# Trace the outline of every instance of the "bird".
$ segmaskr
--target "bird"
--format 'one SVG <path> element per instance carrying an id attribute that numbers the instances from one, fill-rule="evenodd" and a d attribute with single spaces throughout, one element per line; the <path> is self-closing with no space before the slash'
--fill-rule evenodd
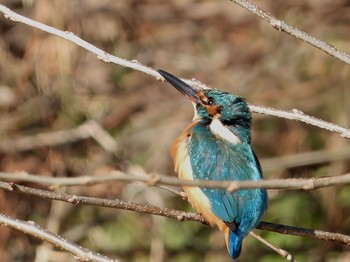
<path id="1" fill-rule="evenodd" d="M 258 159 L 251 146 L 251 133 L 252 119 L 248 104 L 244 98 L 217 89 L 193 87 L 177 77 L 161 69 L 157 69 L 160 75 L 188 99 L 192 102 L 194 109 L 194 116 L 191 124 L 180 134 L 171 147 L 171 154 L 178 177 L 187 180 L 237 181 L 247 180 L 257 181 L 262 179 L 262 169 Z M 231 192 L 224 189 L 183 186 L 184 191 L 190 204 L 200 213 L 201 213 L 211 226 L 217 225 L 220 230 L 224 232 L 226 246 L 232 259 L 238 258 L 241 253 L 243 239 L 258 225 L 268 206 L 268 197 L 266 189 L 247 189 Z"/>

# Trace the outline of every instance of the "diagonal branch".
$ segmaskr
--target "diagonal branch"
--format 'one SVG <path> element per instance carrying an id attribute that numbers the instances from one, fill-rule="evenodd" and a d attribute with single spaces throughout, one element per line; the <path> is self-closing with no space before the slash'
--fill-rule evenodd
<path id="1" fill-rule="evenodd" d="M 303 113 L 302 111 L 295 109 L 291 111 L 284 111 L 276 109 L 264 107 L 259 106 L 249 105 L 251 110 L 254 112 L 267 115 L 274 116 L 282 118 L 291 120 L 295 120 L 327 130 L 333 132 L 340 134 L 343 138 L 345 138 L 349 139 L 350 137 L 350 129 L 345 128 L 335 124 L 327 122 L 323 120 L 314 117 Z"/>
<path id="2" fill-rule="evenodd" d="M 33 188 L 11 183 L 0 182 L 0 189 L 11 192 L 17 192 L 23 194 L 46 199 L 62 201 L 74 204 L 82 204 L 94 206 L 106 207 L 127 210 L 172 218 L 182 221 L 196 221 L 204 224 L 208 224 L 204 217 L 197 213 L 188 212 L 166 208 L 161 208 L 153 206 L 135 203 L 116 199 L 112 200 L 108 199 L 82 196 L 76 195 Z M 350 245 L 350 236 L 338 233 L 334 233 L 325 231 L 304 228 L 266 222 L 262 222 L 258 225 L 258 229 L 276 232 L 284 234 L 306 237 L 335 242 L 339 244 Z"/>
<path id="3" fill-rule="evenodd" d="M 16 219 L 10 217 L 0 213 L 0 225 L 6 226 L 45 241 L 50 243 L 57 247 L 69 252 L 74 255 L 77 260 L 82 261 L 112 262 L 113 261 L 117 262 L 118 261 L 107 257 L 92 251 L 84 248 L 57 235 L 42 228 L 38 225 L 32 221 L 23 221 Z"/>
<path id="4" fill-rule="evenodd" d="M 311 45 L 340 60 L 350 65 L 350 56 L 348 53 L 339 50 L 335 47 L 308 34 L 293 27 L 285 23 L 284 21 L 277 19 L 269 14 L 269 13 L 263 10 L 254 4 L 247 0 L 230 0 L 233 2 L 249 11 L 255 15 L 270 23 L 271 26 L 277 30 L 282 31 L 302 40 Z"/>
<path id="5" fill-rule="evenodd" d="M 98 59 L 108 63 L 112 62 L 113 63 L 126 67 L 132 68 L 134 69 L 156 77 L 157 79 L 161 79 L 160 74 L 155 70 L 139 63 L 138 61 L 131 61 L 121 58 L 112 55 L 100 49 L 86 41 L 77 36 L 73 33 L 68 31 L 62 31 L 50 26 L 41 23 L 33 20 L 24 16 L 18 14 L 5 6 L 0 4 L 0 12 L 4 13 L 5 17 L 10 20 L 23 23 L 30 26 L 46 32 L 50 34 L 58 36 L 64 39 L 74 43 L 79 46 L 97 55 Z"/>
<path id="6" fill-rule="evenodd" d="M 97 55 L 97 58 L 108 63 L 113 63 L 136 70 L 143 72 L 154 77 L 158 80 L 165 81 L 165 80 L 157 71 L 134 60 L 130 61 L 119 57 L 114 56 L 100 49 L 75 35 L 71 32 L 67 31 L 62 31 L 50 26 L 41 23 L 20 15 L 6 7 L 0 4 L 0 11 L 4 14 L 7 19 L 25 24 L 46 32 L 50 34 L 55 35 L 73 43 Z M 344 128 L 334 124 L 321 120 L 315 118 L 302 113 L 298 110 L 293 112 L 286 112 L 279 110 L 250 105 L 251 110 L 254 112 L 275 116 L 283 118 L 297 120 L 309 124 L 338 133 L 345 138 L 350 138 L 350 129 Z M 206 86 L 195 81 L 185 80 L 189 84 L 205 88 Z M 236 2 L 245 3 L 251 9 L 261 10 L 247 1 L 234 1 Z"/>
<path id="7" fill-rule="evenodd" d="M 292 254 L 291 254 L 287 251 L 283 249 L 278 247 L 273 244 L 252 231 L 249 234 L 262 243 L 280 255 L 284 258 L 289 261 L 296 262 L 298 262 L 297 261 Z"/>
<path id="8" fill-rule="evenodd" d="M 304 237 L 314 238 L 315 239 L 331 241 L 335 242 L 349 246 L 350 244 L 350 236 L 348 235 L 343 234 L 339 233 L 328 232 L 320 230 L 311 229 L 303 228 L 300 231 L 301 227 L 297 227 L 279 224 L 267 222 L 261 222 L 258 226 L 257 228 L 282 234 L 286 234 Z"/>
<path id="9" fill-rule="evenodd" d="M 132 182 L 139 181 L 151 186 L 157 185 L 180 186 L 197 186 L 203 188 L 221 188 L 231 192 L 243 189 L 249 189 L 264 188 L 269 189 L 300 190 L 310 191 L 320 188 L 338 185 L 350 185 L 350 173 L 343 175 L 304 179 L 271 179 L 256 181 L 247 180 L 245 181 L 231 181 L 197 180 L 184 180 L 173 177 L 155 174 L 143 175 L 137 175 L 129 174 L 119 171 L 114 171 L 107 175 L 95 176 L 65 177 L 67 178 L 53 177 L 47 177 L 29 174 L 25 172 L 13 173 L 0 172 L 0 179 L 15 182 L 32 182 L 40 184 L 50 185 L 51 187 L 64 186 L 90 185 L 116 181 Z"/>
<path id="10" fill-rule="evenodd" d="M 5 139 L 3 138 L 0 142 L 0 152 L 13 152 L 24 151 L 32 149 L 37 147 L 48 146 L 57 146 L 57 145 L 75 142 L 75 141 L 85 139 L 90 137 L 96 140 L 107 152 L 114 153 L 117 151 L 117 145 L 115 140 L 96 122 L 92 120 L 90 120 L 77 127 L 71 129 L 46 132 L 41 133 L 34 135 L 28 136 L 24 136 L 13 139 Z"/>
<path id="11" fill-rule="evenodd" d="M 315 165 L 319 165 L 333 162 L 337 161 L 341 161 L 350 159 L 350 146 L 344 146 L 332 149 L 314 150 L 316 151 L 305 152 L 276 157 L 260 159 L 264 172 L 270 172 L 278 170 L 282 170 L 292 168 L 297 168 Z"/>
<path id="12" fill-rule="evenodd" d="M 201 215 L 197 213 L 193 213 L 166 208 L 162 208 L 135 203 L 130 202 L 117 199 L 107 199 L 91 197 L 82 196 L 65 193 L 39 189 L 20 185 L 12 183 L 0 182 L 0 189 L 11 192 L 17 192 L 23 194 L 32 196 L 51 200 L 55 200 L 67 202 L 73 204 L 82 204 L 96 206 L 113 208 L 134 211 L 142 213 L 157 215 L 163 216 L 176 219 L 180 221 L 195 221 L 207 224 L 206 220 Z"/>

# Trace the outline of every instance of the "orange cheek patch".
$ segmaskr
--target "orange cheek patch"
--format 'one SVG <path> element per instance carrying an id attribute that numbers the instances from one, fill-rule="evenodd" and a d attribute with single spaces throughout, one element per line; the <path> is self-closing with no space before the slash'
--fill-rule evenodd
<path id="1" fill-rule="evenodd" d="M 221 107 L 221 105 L 217 105 L 213 106 L 205 106 L 206 108 L 207 113 L 211 116 L 215 116 L 215 115 L 220 113 Z"/>
<path id="2" fill-rule="evenodd" d="M 208 114 L 213 117 L 214 116 L 220 113 L 221 109 L 222 106 L 220 105 L 210 106 L 212 105 L 206 105 L 207 102 L 208 104 L 208 99 L 202 90 L 198 94 L 200 100 L 203 104 L 201 105 L 204 105 Z"/>
<path id="3" fill-rule="evenodd" d="M 200 91 L 198 94 L 199 97 L 201 101 L 206 102 L 208 99 L 205 95 L 203 91 Z"/>

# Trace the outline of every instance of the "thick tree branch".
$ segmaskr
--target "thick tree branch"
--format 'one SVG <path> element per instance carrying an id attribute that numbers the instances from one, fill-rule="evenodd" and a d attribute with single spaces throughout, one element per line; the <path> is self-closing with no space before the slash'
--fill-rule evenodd
<path id="1" fill-rule="evenodd" d="M 285 23 L 284 21 L 277 19 L 269 14 L 269 13 L 263 10 L 254 4 L 247 0 L 230 0 L 233 2 L 249 11 L 255 15 L 270 23 L 271 26 L 277 30 L 282 31 L 302 40 L 311 45 L 338 59 L 350 65 L 350 56 L 348 53 L 339 50 L 335 47 L 308 34 L 293 27 Z"/>
<path id="2" fill-rule="evenodd" d="M 161 208 L 153 206 L 129 202 L 117 199 L 112 200 L 108 199 L 99 198 L 74 195 L 66 193 L 56 192 L 28 187 L 12 183 L 0 182 L 0 188 L 6 191 L 13 192 L 17 192 L 23 194 L 46 199 L 62 201 L 74 204 L 82 204 L 96 206 L 113 208 L 134 211 L 136 212 L 162 216 L 176 219 L 180 221 L 193 221 L 200 222 L 204 224 L 208 224 L 204 217 L 197 213 L 188 212 L 165 208 Z M 342 234 L 323 231 L 290 226 L 265 222 L 261 222 L 257 228 L 263 230 L 277 232 L 282 234 L 286 234 L 306 237 L 335 242 L 339 244 L 350 245 L 350 236 Z"/>
<path id="3" fill-rule="evenodd" d="M 77 260 L 82 261 L 92 261 L 105 262 L 118 261 L 99 254 L 84 248 L 57 235 L 42 228 L 38 225 L 32 221 L 23 221 L 16 219 L 10 217 L 0 213 L 0 225 L 6 226 L 37 238 L 50 243 L 57 247 L 69 252 L 74 255 Z"/>
<path id="4" fill-rule="evenodd" d="M 130 182 L 139 181 L 149 185 L 188 186 L 196 186 L 204 188 L 221 188 L 231 192 L 243 189 L 252 189 L 259 188 L 293 190 L 314 190 L 320 188 L 338 185 L 350 185 L 350 174 L 315 178 L 303 179 L 270 179 L 258 181 L 253 181 L 249 180 L 245 181 L 221 181 L 199 180 L 182 180 L 174 177 L 164 176 L 156 174 L 144 175 L 137 175 L 127 174 L 120 171 L 114 171 L 107 175 L 95 176 L 85 176 L 66 178 L 47 177 L 29 174 L 24 172 L 16 173 L 12 173 L 0 172 L 0 179 L 15 182 L 33 182 L 41 184 L 49 185 L 53 187 L 62 186 L 67 186 L 90 185 L 116 181 L 123 181 Z"/>
<path id="5" fill-rule="evenodd" d="M 97 55 L 97 58 L 105 62 L 111 62 L 122 66 L 131 68 L 155 77 L 158 80 L 165 81 L 165 79 L 155 70 L 142 64 L 137 61 L 129 61 L 125 59 L 114 56 L 98 48 L 70 32 L 66 31 L 65 32 L 20 15 L 14 12 L 0 3 L 0 12 L 4 13 L 5 17 L 10 20 L 23 23 L 53 35 L 55 35 L 65 39 Z M 286 112 L 279 110 L 250 105 L 251 110 L 254 112 L 275 116 L 283 118 L 296 120 L 338 133 L 345 138 L 350 138 L 350 129 L 344 128 L 334 124 L 321 120 L 315 118 L 302 113 L 301 111 L 295 110 L 291 112 Z M 200 84 L 196 81 L 184 80 L 188 83 L 195 86 L 199 86 L 203 88 L 208 88 L 204 85 Z M 234 1 L 237 2 L 241 2 L 246 4 L 249 8 L 259 10 L 259 9 L 247 1 Z"/>

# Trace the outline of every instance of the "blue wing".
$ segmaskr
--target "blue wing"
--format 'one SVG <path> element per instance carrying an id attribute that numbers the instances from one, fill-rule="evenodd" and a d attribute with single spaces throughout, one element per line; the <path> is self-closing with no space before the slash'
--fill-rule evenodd
<path id="1" fill-rule="evenodd" d="M 237 144 L 232 144 L 216 139 L 207 128 L 197 127 L 193 127 L 189 147 L 189 151 L 194 179 L 219 180 L 259 180 L 262 178 L 260 165 L 256 157 L 249 144 L 245 143 Z M 226 190 L 218 189 L 202 188 L 203 191 L 210 201 L 212 211 L 215 215 L 228 224 L 234 223 L 237 228 L 236 232 L 240 235 L 242 240 L 254 227 L 255 229 L 267 207 L 267 194 L 265 189 L 241 190 L 237 192 L 227 192 Z"/>

